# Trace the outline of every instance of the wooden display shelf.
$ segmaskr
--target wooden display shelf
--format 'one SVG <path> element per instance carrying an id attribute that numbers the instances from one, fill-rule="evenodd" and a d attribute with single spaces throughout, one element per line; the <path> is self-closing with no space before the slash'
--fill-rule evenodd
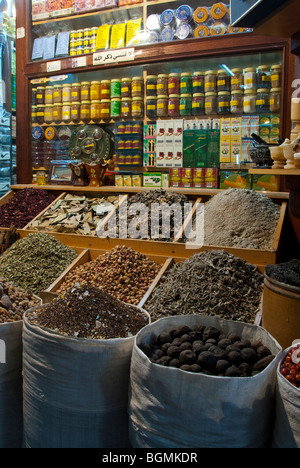
<path id="1" fill-rule="evenodd" d="M 256 174 L 265 175 L 263 174 L 270 175 L 290 176 L 296 175 L 300 176 L 300 167 L 298 170 L 297 168 L 293 169 L 274 169 L 270 168 L 270 169 L 249 168 L 249 174 Z"/>

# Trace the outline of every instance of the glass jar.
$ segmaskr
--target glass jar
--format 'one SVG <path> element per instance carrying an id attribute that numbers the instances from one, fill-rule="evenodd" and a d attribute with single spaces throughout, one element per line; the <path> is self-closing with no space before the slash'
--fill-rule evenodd
<path id="1" fill-rule="evenodd" d="M 111 102 L 110 99 L 102 99 L 101 102 L 101 106 L 100 115 L 102 120 L 106 121 L 110 120 L 110 106 Z"/>
<path id="2" fill-rule="evenodd" d="M 157 116 L 157 97 L 155 96 L 148 96 L 146 99 L 146 116 L 151 120 L 156 120 Z"/>
<path id="3" fill-rule="evenodd" d="M 100 95 L 101 99 L 110 99 L 110 80 L 102 80 L 101 83 L 101 90 Z"/>
<path id="4" fill-rule="evenodd" d="M 62 103 L 55 103 L 53 106 L 53 121 L 56 123 L 60 123 L 62 120 Z"/>
<path id="5" fill-rule="evenodd" d="M 217 113 L 218 106 L 217 93 L 215 92 L 209 92 L 205 94 L 205 115 L 216 115 Z"/>
<path id="6" fill-rule="evenodd" d="M 271 84 L 270 67 L 265 65 L 262 65 L 258 67 L 257 72 L 257 88 L 260 89 L 264 88 L 269 89 L 271 88 Z"/>
<path id="7" fill-rule="evenodd" d="M 122 78 L 121 83 L 121 98 L 131 98 L 131 94 L 132 82 L 131 78 Z"/>
<path id="8" fill-rule="evenodd" d="M 86 100 L 90 100 L 90 82 L 86 81 L 81 83 L 81 99 L 79 100 L 83 101 Z"/>
<path id="9" fill-rule="evenodd" d="M 192 114 L 192 95 L 187 93 L 185 93 L 180 95 L 180 116 L 191 116 Z"/>
<path id="10" fill-rule="evenodd" d="M 45 88 L 43 87 L 37 87 L 36 100 L 36 105 L 44 105 L 45 95 Z"/>
<path id="11" fill-rule="evenodd" d="M 62 101 L 63 103 L 67 102 L 71 102 L 71 85 L 69 84 L 65 84 L 67 85 L 63 85 L 62 92 Z"/>
<path id="12" fill-rule="evenodd" d="M 34 123 L 32 124 L 37 123 L 37 106 L 33 105 L 35 106 L 32 106 L 31 117 L 31 122 Z"/>
<path id="13" fill-rule="evenodd" d="M 62 121 L 66 123 L 71 121 L 71 102 L 64 102 L 62 106 Z"/>
<path id="14" fill-rule="evenodd" d="M 157 76 L 155 75 L 148 75 L 146 81 L 146 96 L 156 96 L 157 94 Z"/>
<path id="15" fill-rule="evenodd" d="M 72 84 L 71 95 L 71 102 L 76 102 L 80 101 L 81 97 L 81 87 L 80 83 L 74 83 Z"/>
<path id="16" fill-rule="evenodd" d="M 180 99 L 179 94 L 172 94 L 169 96 L 168 105 L 168 116 L 173 117 L 178 117 L 180 114 Z"/>
<path id="17" fill-rule="evenodd" d="M 183 94 L 192 94 L 192 75 L 193 74 L 184 72 L 185 73 L 181 73 L 180 80 L 180 93 Z"/>
<path id="18" fill-rule="evenodd" d="M 245 90 L 243 100 L 243 112 L 246 114 L 252 114 L 256 112 L 256 90 L 248 89 L 249 90 Z"/>
<path id="19" fill-rule="evenodd" d="M 53 86 L 47 86 L 45 89 L 45 105 L 53 104 Z"/>
<path id="20" fill-rule="evenodd" d="M 82 29 L 78 30 L 77 31 L 77 39 L 83 39 L 84 37 L 84 30 Z"/>
<path id="21" fill-rule="evenodd" d="M 157 91 L 158 95 L 168 95 L 168 75 L 166 74 L 159 74 L 157 80 Z"/>
<path id="22" fill-rule="evenodd" d="M 273 65 L 271 68 L 271 88 L 280 88 L 282 83 L 282 65 Z"/>
<path id="23" fill-rule="evenodd" d="M 80 101 L 76 101 L 71 104 L 71 121 L 75 123 L 81 122 L 80 121 L 80 115 L 81 105 Z"/>
<path id="24" fill-rule="evenodd" d="M 230 110 L 231 113 L 234 114 L 242 114 L 243 112 L 243 91 L 238 90 L 234 90 L 232 91 L 231 91 Z"/>
<path id="25" fill-rule="evenodd" d="M 32 105 L 35 106 L 37 105 L 36 98 L 37 92 L 37 88 L 32 88 Z"/>
<path id="26" fill-rule="evenodd" d="M 99 122 L 101 119 L 101 101 L 99 100 L 92 100 L 91 103 L 90 112 L 90 116 L 91 120 L 95 122 Z"/>
<path id="27" fill-rule="evenodd" d="M 91 82 L 90 91 L 90 100 L 99 100 L 101 99 L 100 90 L 100 81 L 93 81 Z"/>
<path id="28" fill-rule="evenodd" d="M 198 71 L 193 73 L 192 82 L 192 88 L 193 94 L 196 93 L 196 94 L 200 93 L 204 93 L 204 75 L 202 72 Z"/>
<path id="29" fill-rule="evenodd" d="M 239 91 L 243 90 L 243 69 L 239 68 L 233 68 L 232 71 L 233 75 L 234 74 L 231 78 L 231 91 Z"/>
<path id="30" fill-rule="evenodd" d="M 131 117 L 132 101 L 132 99 L 128 97 L 121 99 L 121 117 L 123 118 L 127 118 Z"/>
<path id="31" fill-rule="evenodd" d="M 270 111 L 270 102 L 269 104 L 270 96 L 270 91 L 266 88 L 260 88 L 257 90 L 256 105 L 256 112 L 261 113 L 266 113 Z"/>
<path id="32" fill-rule="evenodd" d="M 49 124 L 53 122 L 53 104 L 46 104 L 44 110 L 44 122 L 47 124 Z"/>
<path id="33" fill-rule="evenodd" d="M 36 109 L 36 119 L 37 123 L 41 125 L 42 124 L 44 123 L 44 113 L 45 105 L 43 104 L 39 104 Z"/>
<path id="34" fill-rule="evenodd" d="M 230 77 L 225 70 L 219 70 L 217 73 L 217 91 L 218 93 L 223 92 L 230 92 L 231 87 L 230 82 L 231 84 L 231 79 Z"/>
<path id="35" fill-rule="evenodd" d="M 62 101 L 62 85 L 54 85 L 53 94 L 53 102 L 54 104 L 61 103 Z"/>
<path id="36" fill-rule="evenodd" d="M 133 97 L 132 100 L 132 117 L 138 119 L 142 119 L 144 116 L 144 102 L 142 97 Z"/>
<path id="37" fill-rule="evenodd" d="M 256 69 L 252 67 L 247 67 L 249 68 L 245 68 L 244 73 L 244 89 L 247 90 L 256 90 Z"/>
<path id="38" fill-rule="evenodd" d="M 121 80 L 119 79 L 112 79 L 110 85 L 110 94 L 111 98 L 120 98 L 121 96 Z"/>
<path id="39" fill-rule="evenodd" d="M 157 117 L 168 117 L 168 95 L 158 95 L 157 100 Z"/>
<path id="40" fill-rule="evenodd" d="M 121 113 L 121 99 L 119 98 L 113 98 L 111 99 L 110 110 L 110 114 L 112 119 L 120 117 Z"/>
<path id="41" fill-rule="evenodd" d="M 269 100 L 270 106 L 270 111 L 276 113 L 280 112 L 281 106 L 281 88 L 272 88 L 270 92 L 270 102 Z"/>
<path id="42" fill-rule="evenodd" d="M 227 115 L 225 114 L 230 114 L 230 95 L 229 91 L 222 91 L 218 93 L 218 106 L 217 113 L 220 114 Z"/>
<path id="43" fill-rule="evenodd" d="M 89 122 L 90 120 L 90 109 L 91 101 L 86 100 L 81 102 L 80 113 L 80 120 L 84 122 Z"/>
<path id="44" fill-rule="evenodd" d="M 209 70 L 205 72 L 205 77 L 204 81 L 205 85 L 205 93 L 209 93 L 213 92 L 216 93 L 217 91 L 217 72 L 212 70 Z"/>
<path id="45" fill-rule="evenodd" d="M 132 80 L 132 98 L 136 97 L 140 98 L 143 97 L 144 93 L 144 85 L 143 78 L 141 77 L 133 77 Z"/>
<path id="46" fill-rule="evenodd" d="M 192 102 L 192 114 L 193 116 L 204 115 L 204 93 L 196 93 L 193 95 Z"/>
<path id="47" fill-rule="evenodd" d="M 174 94 L 172 95 L 180 94 L 180 78 L 179 73 L 171 73 L 169 74 L 168 83 L 168 91 L 169 95 Z"/>

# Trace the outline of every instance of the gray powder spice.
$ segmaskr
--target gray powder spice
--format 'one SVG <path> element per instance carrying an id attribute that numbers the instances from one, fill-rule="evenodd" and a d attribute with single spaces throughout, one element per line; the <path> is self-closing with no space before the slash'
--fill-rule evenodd
<path id="1" fill-rule="evenodd" d="M 254 191 L 238 189 L 229 189 L 219 193 L 213 197 L 205 204 L 204 210 L 204 245 L 267 250 L 272 250 L 275 233 L 280 214 L 280 207 L 267 197 Z"/>
<path id="2" fill-rule="evenodd" d="M 253 323 L 259 306 L 263 287 L 263 277 L 254 266 L 233 255 L 221 250 L 211 250 L 196 254 L 184 262 L 175 264 L 163 277 L 159 285 L 146 303 L 144 307 L 149 313 L 153 321 L 166 316 L 177 315 L 199 314 L 214 315 L 225 319 Z"/>
<path id="3" fill-rule="evenodd" d="M 48 288 L 78 256 L 77 252 L 63 244 L 54 237 L 45 233 L 33 233 L 24 238 L 17 241 L 0 257 L 0 275 L 8 281 L 12 281 L 18 286 L 26 290 L 29 290 L 36 294 Z"/>

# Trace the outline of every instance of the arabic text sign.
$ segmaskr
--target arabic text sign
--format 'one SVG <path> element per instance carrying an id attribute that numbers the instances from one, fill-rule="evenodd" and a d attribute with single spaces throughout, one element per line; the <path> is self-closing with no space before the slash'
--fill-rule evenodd
<path id="1" fill-rule="evenodd" d="M 95 53 L 93 55 L 93 65 L 96 65 L 110 63 L 114 63 L 121 62 L 130 61 L 134 60 L 135 56 L 135 52 L 134 48 L 127 48 L 129 49 L 124 49 L 112 50 L 103 52 Z"/>

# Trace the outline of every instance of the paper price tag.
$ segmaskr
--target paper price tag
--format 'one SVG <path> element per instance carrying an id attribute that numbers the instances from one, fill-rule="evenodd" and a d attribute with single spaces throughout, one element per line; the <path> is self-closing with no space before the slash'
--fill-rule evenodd
<path id="1" fill-rule="evenodd" d="M 61 61 L 59 60 L 60 61 L 56 61 L 48 62 L 47 65 L 47 72 L 60 71 L 61 69 Z"/>

